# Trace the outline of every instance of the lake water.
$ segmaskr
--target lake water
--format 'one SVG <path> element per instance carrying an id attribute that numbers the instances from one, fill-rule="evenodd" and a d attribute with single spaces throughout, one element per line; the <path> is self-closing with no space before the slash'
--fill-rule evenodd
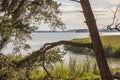
<path id="1" fill-rule="evenodd" d="M 40 47 L 46 43 L 48 43 L 62 40 L 70 40 L 74 38 L 82 38 L 89 37 L 89 33 L 56 33 L 53 32 L 49 33 L 33 33 L 32 36 L 33 39 L 30 41 L 29 42 L 29 43 L 31 46 L 33 50 L 39 49 Z"/>
<path id="2" fill-rule="evenodd" d="M 67 32 L 63 32 L 59 33 L 55 32 L 51 32 L 49 33 L 33 33 L 31 34 L 32 38 L 32 40 L 29 40 L 28 43 L 30 44 L 31 48 L 29 51 L 25 51 L 24 54 L 26 54 L 26 53 L 40 49 L 42 45 L 43 46 L 46 42 L 47 43 L 63 40 L 70 40 L 76 38 L 83 38 L 90 37 L 89 34 L 90 33 L 81 33 Z M 77 58 L 78 59 L 82 59 L 82 60 L 86 59 L 86 57 L 90 59 L 94 59 L 90 57 L 92 56 L 82 55 L 74 55 L 72 52 L 68 51 L 67 52 L 67 53 L 65 57 L 67 57 L 64 59 L 68 59 L 70 57 L 68 56 L 73 56 Z M 100 33 L 101 36 L 110 35 L 120 35 L 120 33 L 115 32 L 111 32 L 109 33 Z M 111 63 L 109 64 L 114 67 L 115 66 L 119 66 L 120 64 L 120 60 L 119 63 L 115 64 Z M 5 49 L 4 52 L 10 52 L 11 51 L 11 47 L 10 49 L 9 47 Z M 60 48 L 64 49 L 62 47 L 62 46 Z"/>
<path id="3" fill-rule="evenodd" d="M 40 47 L 46 43 L 48 43 L 62 40 L 70 40 L 76 38 L 83 38 L 90 37 L 89 34 L 90 33 L 73 33 L 75 32 L 71 33 L 70 32 L 68 33 L 64 33 L 66 32 L 60 33 L 51 32 L 49 33 L 35 33 L 31 34 L 33 39 L 29 41 L 30 46 L 31 44 L 32 50 L 36 50 L 40 48 Z M 101 36 L 106 35 L 120 35 L 120 33 L 100 33 Z"/>
<path id="4" fill-rule="evenodd" d="M 32 36 L 33 39 L 30 41 L 29 42 L 32 48 L 32 50 L 36 50 L 41 48 L 40 47 L 46 43 L 58 41 L 63 40 L 70 40 L 76 38 L 83 38 L 90 37 L 89 34 L 90 33 L 63 33 L 65 32 L 61 33 L 56 33 L 53 32 L 49 33 L 33 33 Z M 70 56 L 74 57 L 79 60 L 85 61 L 86 59 L 90 59 L 88 60 L 93 59 L 95 60 L 96 59 L 92 57 L 87 55 L 79 55 L 72 53 L 74 52 L 67 51 L 67 55 L 66 53 L 64 60 L 65 59 L 66 62 L 68 60 Z M 109 59 L 109 65 L 112 67 L 116 67 L 117 65 L 117 68 L 120 64 L 120 60 L 116 61 L 112 60 L 110 61 Z M 115 33 L 111 32 L 109 33 L 100 33 L 101 36 L 110 35 L 120 35 L 120 33 L 113 32 Z"/>

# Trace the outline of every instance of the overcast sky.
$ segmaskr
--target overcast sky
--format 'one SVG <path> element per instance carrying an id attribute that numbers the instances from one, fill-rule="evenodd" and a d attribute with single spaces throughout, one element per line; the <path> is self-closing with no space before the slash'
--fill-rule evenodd
<path id="1" fill-rule="evenodd" d="M 58 3 L 62 3 L 62 7 L 61 5 L 60 10 L 64 13 L 62 13 L 61 17 L 67 28 L 66 30 L 73 29 L 82 29 L 87 28 L 84 22 L 85 20 L 83 14 L 79 11 L 82 11 L 81 6 L 80 4 L 69 0 L 54 0 L 58 2 Z M 120 5 L 120 0 L 90 0 L 90 1 L 92 8 L 93 12 L 94 12 L 98 27 L 101 28 L 106 25 L 112 22 L 112 17 L 113 17 L 112 13 L 109 8 L 113 9 L 114 10 L 119 3 Z M 47 25 L 43 25 L 43 24 L 39 26 L 41 28 L 38 30 L 50 30 L 48 26 L 47 28 Z"/>

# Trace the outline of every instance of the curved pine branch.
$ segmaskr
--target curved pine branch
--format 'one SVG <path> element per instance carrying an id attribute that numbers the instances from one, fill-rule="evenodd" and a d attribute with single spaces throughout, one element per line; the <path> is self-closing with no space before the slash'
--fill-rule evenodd
<path id="1" fill-rule="evenodd" d="M 28 62 L 33 63 L 38 59 L 36 58 L 40 58 L 38 57 L 43 55 L 44 54 L 45 54 L 46 51 L 56 46 L 61 45 L 69 45 L 77 47 L 83 47 L 92 48 L 92 43 L 80 43 L 68 41 L 59 41 L 57 42 L 47 43 L 40 49 L 34 52 L 22 60 L 18 63 L 17 62 L 18 67 L 19 67 L 25 63 Z M 41 60 L 43 60 L 42 58 Z"/>

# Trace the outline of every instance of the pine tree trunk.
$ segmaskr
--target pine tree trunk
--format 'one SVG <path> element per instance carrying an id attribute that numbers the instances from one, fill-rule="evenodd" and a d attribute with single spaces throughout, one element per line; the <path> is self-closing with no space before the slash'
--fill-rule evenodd
<path id="1" fill-rule="evenodd" d="M 80 1 L 83 11 L 86 21 L 86 23 L 89 29 L 91 38 L 93 44 L 93 48 L 97 62 L 99 69 L 102 80 L 113 80 L 112 77 L 112 76 L 109 69 L 105 56 L 105 55 L 102 44 L 100 38 L 96 23 L 92 10 L 90 4 L 89 0 L 82 0 Z"/>

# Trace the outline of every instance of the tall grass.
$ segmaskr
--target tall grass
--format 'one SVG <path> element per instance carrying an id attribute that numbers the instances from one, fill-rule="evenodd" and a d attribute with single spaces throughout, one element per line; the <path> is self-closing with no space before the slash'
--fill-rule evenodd
<path id="1" fill-rule="evenodd" d="M 77 61 L 78 60 L 74 57 L 70 57 L 68 62 L 66 64 L 65 62 L 57 64 L 51 69 L 48 69 L 51 75 L 55 77 L 58 77 L 58 79 L 52 79 L 55 80 L 65 80 L 62 78 L 73 80 L 82 80 L 86 79 L 93 80 L 95 78 L 99 78 L 100 76 L 99 77 L 99 73 L 96 63 L 93 61 L 88 61 L 90 60 L 81 62 Z M 36 75 L 35 73 L 33 76 L 33 80 L 42 80 L 42 79 L 46 74 L 45 72 L 40 69 L 38 74 Z"/>
<path id="2" fill-rule="evenodd" d="M 75 57 L 71 56 L 67 62 L 62 62 L 57 64 L 52 67 L 47 67 L 47 68 L 49 72 L 53 77 L 58 77 L 51 80 L 66 80 L 64 79 L 73 80 L 83 80 L 87 79 L 90 80 L 94 80 L 96 78 L 100 78 L 99 73 L 99 72 L 96 62 L 94 60 L 92 61 L 88 59 L 84 60 L 85 61 L 80 61 Z M 105 52 L 107 57 L 120 57 L 120 36 L 104 36 L 106 37 L 101 37 L 102 42 L 104 47 Z M 42 79 L 46 76 L 46 72 L 43 69 L 39 68 L 37 68 L 37 70 L 31 72 L 31 79 L 34 80 L 44 80 Z M 69 51 L 71 48 L 72 52 L 74 48 L 75 51 L 80 51 L 79 53 L 85 54 L 86 53 L 88 54 L 89 52 L 92 56 L 93 54 L 92 50 L 91 50 L 87 48 L 81 48 L 73 47 L 69 46 L 68 48 L 68 46 L 66 47 Z M 87 42 L 91 42 L 89 38 L 84 38 L 86 39 L 73 39 L 72 41 L 85 43 Z M 120 70 L 119 68 L 117 69 L 110 68 L 111 72 L 115 72 Z M 48 80 L 50 79 L 45 79 Z"/>
<path id="3" fill-rule="evenodd" d="M 106 57 L 115 58 L 120 58 L 120 36 L 118 35 L 114 36 L 116 35 L 112 36 L 102 36 L 101 39 L 104 49 Z M 71 50 L 70 51 L 82 54 L 89 53 L 90 55 L 94 55 L 92 50 L 87 48 L 81 48 L 70 46 L 67 46 L 63 47 L 67 50 Z M 82 43 L 86 43 L 91 42 L 90 38 L 87 38 L 83 39 L 73 39 L 70 41 Z"/>

